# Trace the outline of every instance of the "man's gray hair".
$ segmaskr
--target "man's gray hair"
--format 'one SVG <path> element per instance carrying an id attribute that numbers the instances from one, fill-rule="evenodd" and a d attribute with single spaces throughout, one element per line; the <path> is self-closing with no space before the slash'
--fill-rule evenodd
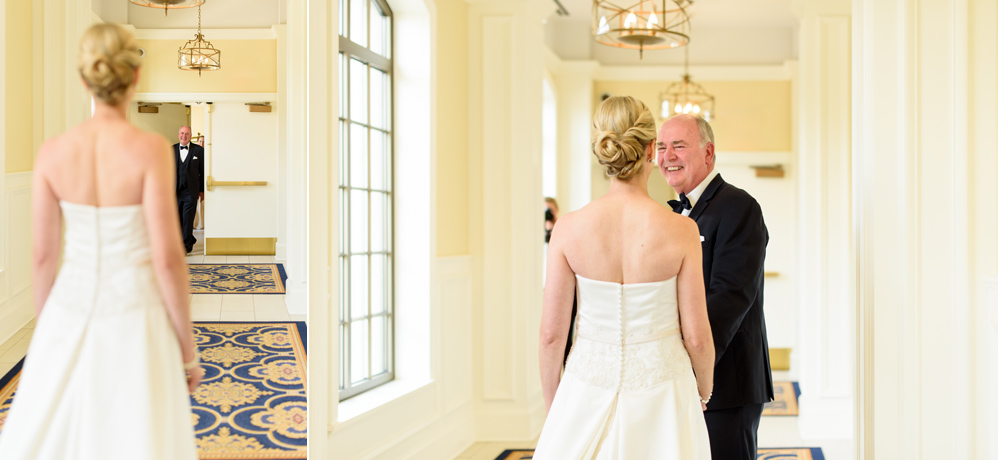
<path id="1" fill-rule="evenodd" d="M 712 129 L 708 121 L 703 117 L 699 115 L 694 115 L 698 127 L 700 139 L 699 147 L 704 148 L 709 143 L 714 143 L 714 137 Z"/>

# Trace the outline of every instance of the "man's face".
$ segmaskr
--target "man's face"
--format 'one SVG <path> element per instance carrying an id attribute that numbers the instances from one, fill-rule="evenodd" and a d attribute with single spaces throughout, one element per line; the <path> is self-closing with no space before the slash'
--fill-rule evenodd
<path id="1" fill-rule="evenodd" d="M 708 176 L 713 159 L 714 149 L 712 142 L 700 148 L 700 137 L 696 121 L 689 118 L 674 118 L 666 121 L 659 132 L 656 144 L 657 156 L 657 164 L 662 175 L 676 192 L 688 194 Z"/>
<path id="2" fill-rule="evenodd" d="M 191 132 L 190 127 L 184 126 L 180 128 L 178 135 L 179 139 L 181 145 L 188 145 L 190 141 L 191 137 Z"/>

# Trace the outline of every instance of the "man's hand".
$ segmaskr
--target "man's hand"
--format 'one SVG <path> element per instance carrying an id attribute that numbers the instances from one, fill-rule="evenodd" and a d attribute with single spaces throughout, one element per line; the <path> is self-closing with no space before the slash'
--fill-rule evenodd
<path id="1" fill-rule="evenodd" d="M 202 201 L 204 200 L 204 192 L 200 192 L 199 195 L 199 200 Z"/>

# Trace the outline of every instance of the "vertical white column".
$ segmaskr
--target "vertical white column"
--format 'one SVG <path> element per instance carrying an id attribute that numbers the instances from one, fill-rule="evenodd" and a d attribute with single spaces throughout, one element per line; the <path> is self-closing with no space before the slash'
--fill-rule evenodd
<path id="1" fill-rule="evenodd" d="M 44 40 L 43 46 L 44 64 L 43 84 L 44 88 L 43 97 L 44 121 L 43 138 L 47 139 L 64 132 L 65 121 L 64 114 L 65 90 L 64 81 L 66 73 L 64 60 L 65 48 L 65 18 L 66 0 L 44 0 L 43 8 Z"/>
<path id="2" fill-rule="evenodd" d="M 286 302 L 290 314 L 301 314 L 307 312 L 307 283 L 306 270 L 307 240 L 306 195 L 306 166 L 305 162 L 307 133 L 306 125 L 308 118 L 306 84 L 307 80 L 306 31 L 305 0 L 292 0 L 287 3 L 288 7 L 288 23 L 286 41 L 287 72 L 285 76 L 288 113 L 287 114 L 287 138 L 286 175 L 282 177 L 287 186 L 286 191 L 287 222 L 286 229 L 286 259 L 285 266 L 288 276 Z"/>
<path id="3" fill-rule="evenodd" d="M 63 56 L 65 73 L 62 78 L 65 89 L 65 98 L 64 102 L 65 112 L 65 129 L 78 125 L 91 117 L 91 98 L 81 81 L 77 68 L 79 44 L 84 31 L 93 23 L 93 17 L 92 4 L 90 0 L 65 0 L 64 21 L 65 32 L 64 39 L 65 43 Z"/>
<path id="4" fill-rule="evenodd" d="M 970 399 L 976 403 L 975 433 L 976 437 L 974 457 L 984 459 L 998 458 L 998 449 L 993 440 L 998 439 L 998 397 L 993 390 L 998 387 L 998 237 L 998 182 L 993 179 L 998 176 L 998 129 L 998 61 L 998 2 L 976 0 L 969 3 L 970 37 L 968 46 L 970 81 L 968 94 L 972 101 L 969 107 L 970 149 L 972 153 L 973 186 L 970 198 L 973 219 L 972 232 L 975 305 L 974 315 L 976 326 L 974 391 Z"/>
<path id="5" fill-rule="evenodd" d="M 8 299 L 7 280 L 8 261 L 7 236 L 9 232 L 9 228 L 13 223 L 6 219 L 8 212 L 8 206 L 6 198 L 6 142 L 7 136 L 6 127 L 6 16 L 6 3 L 0 5 L 0 48 L 0 216 L 5 216 L 0 225 L 0 305 L 4 305 Z M 10 337 L 0 331 L 0 339 L 5 341 Z"/>
<path id="6" fill-rule="evenodd" d="M 530 439 L 537 434 L 542 423 L 544 410 L 537 369 L 537 345 L 541 296 L 541 263 L 543 240 L 541 177 L 542 51 L 543 35 L 541 19 L 547 12 L 547 3 L 535 0 L 469 1 L 469 202 L 472 210 L 470 227 L 475 263 L 476 332 L 475 387 L 479 439 Z"/>
<path id="7" fill-rule="evenodd" d="M 555 78 L 558 91 L 558 167 L 558 194 L 562 213 L 574 211 L 591 202 L 591 173 L 592 157 L 590 141 L 594 102 L 593 95 L 594 73 L 599 65 L 596 61 L 560 61 Z"/>
<path id="8" fill-rule="evenodd" d="M 288 51 L 287 24 L 277 24 L 272 27 L 277 39 L 277 168 L 278 207 L 277 226 L 277 241 L 275 259 L 281 261 L 287 261 L 289 212 L 288 199 L 289 182 L 288 177 L 288 82 Z"/>
<path id="9" fill-rule="evenodd" d="M 854 343 L 855 339 L 854 288 L 855 270 L 852 253 L 851 158 L 851 104 L 850 100 L 851 76 L 851 20 L 848 0 L 830 1 L 808 0 L 797 3 L 800 22 L 799 36 L 797 154 L 799 163 L 798 206 L 800 236 L 798 240 L 799 284 L 797 294 L 800 323 L 800 344 L 792 364 L 798 369 L 801 389 L 799 427 L 802 438 L 850 438 L 853 434 Z"/>
<path id="10" fill-rule="evenodd" d="M 981 257 L 995 259 L 993 241 L 982 246 L 993 252 L 981 254 L 974 238 L 980 231 L 978 218 L 986 217 L 988 238 L 994 239 L 994 208 L 977 211 L 974 206 L 979 198 L 995 203 L 993 197 L 976 197 L 971 192 L 980 180 L 994 181 L 994 170 L 980 177 L 975 169 L 978 164 L 994 165 L 995 144 L 971 137 L 982 128 L 994 132 L 994 81 L 986 82 L 988 100 L 979 100 L 971 71 L 981 65 L 993 69 L 997 58 L 991 40 L 990 53 L 977 53 L 968 25 L 995 28 L 994 1 L 961 0 L 865 0 L 855 5 L 854 52 L 854 160 L 859 271 L 861 410 L 861 452 L 867 458 L 979 458 L 974 423 L 981 409 L 972 376 L 979 373 L 975 356 L 981 300 L 977 298 L 981 275 L 994 275 L 994 263 L 974 264 Z M 982 126 L 968 114 L 986 109 L 991 126 Z M 976 12 L 979 8 L 992 14 L 980 25 Z"/>
<path id="11" fill-rule="evenodd" d="M 331 200 L 336 186 L 337 162 L 331 160 L 337 140 L 331 133 L 331 117 L 336 106 L 335 77 L 330 67 L 336 48 L 332 46 L 338 11 L 325 0 L 306 0 L 303 15 L 297 17 L 305 30 L 305 80 L 304 84 L 305 116 L 304 158 L 306 191 L 305 198 L 307 251 L 305 261 L 309 326 L 314 333 L 309 336 L 309 411 L 308 430 L 311 435 L 309 441 L 309 458 L 320 458 L 330 455 L 326 449 L 331 420 L 335 420 L 338 387 L 333 372 L 337 368 L 335 354 L 338 330 L 332 323 L 333 319 L 330 289 L 336 289 L 330 277 L 336 274 L 331 267 L 330 245 L 336 238 L 336 228 L 329 225 L 329 215 L 337 215 L 337 200 Z"/>

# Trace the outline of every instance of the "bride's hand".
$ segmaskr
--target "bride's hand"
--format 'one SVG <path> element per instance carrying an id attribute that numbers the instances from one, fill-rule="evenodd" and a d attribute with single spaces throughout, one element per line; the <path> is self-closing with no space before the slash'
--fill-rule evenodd
<path id="1" fill-rule="evenodd" d="M 705 406 L 707 405 L 702 402 L 701 403 L 702 411 L 706 411 L 707 407 Z"/>
<path id="2" fill-rule="evenodd" d="M 204 375 L 204 371 L 200 364 L 198 364 L 189 371 L 186 374 L 189 391 L 191 393 L 193 393 L 194 389 L 199 385 Z"/>

